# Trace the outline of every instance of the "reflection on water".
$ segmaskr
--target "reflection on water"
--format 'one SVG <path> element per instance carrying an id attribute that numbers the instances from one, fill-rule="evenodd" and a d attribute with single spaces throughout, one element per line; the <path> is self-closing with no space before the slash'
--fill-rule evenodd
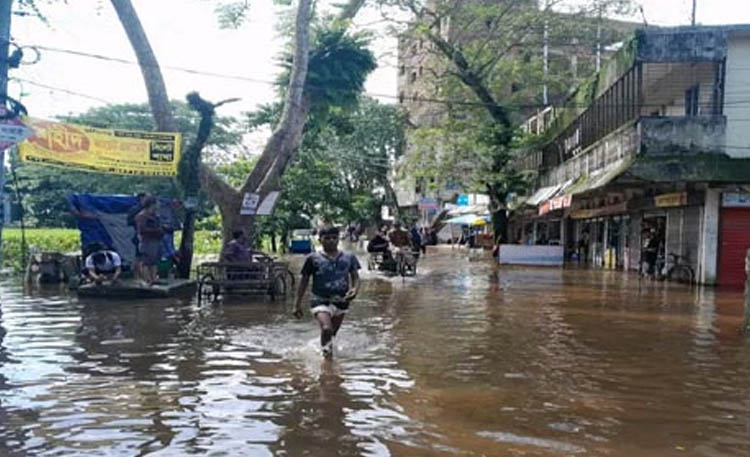
<path id="1" fill-rule="evenodd" d="M 193 301 L 119 302 L 79 301 L 60 288 L 27 293 L 9 281 L 0 285 L 0 456 L 106 455 L 115 456 L 253 455 L 262 456 L 443 456 L 524 455 L 731 456 L 750 455 L 750 347 L 738 333 L 742 317 L 742 295 L 651 282 L 618 273 L 580 270 L 498 269 L 490 261 L 472 261 L 445 253 L 426 257 L 416 278 L 383 278 L 364 271 L 363 290 L 337 339 L 335 360 L 326 362 L 319 356 L 317 327 L 310 321 L 289 319 L 290 303 L 276 303 L 260 299 L 234 299 L 219 306 L 197 306 Z"/>

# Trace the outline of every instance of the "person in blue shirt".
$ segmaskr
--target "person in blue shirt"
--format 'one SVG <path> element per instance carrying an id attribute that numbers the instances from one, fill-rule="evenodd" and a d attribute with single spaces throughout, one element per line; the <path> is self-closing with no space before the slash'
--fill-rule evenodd
<path id="1" fill-rule="evenodd" d="M 323 247 L 322 251 L 311 253 L 306 259 L 301 272 L 302 276 L 297 293 L 294 314 L 298 319 L 303 316 L 302 302 L 312 276 L 312 295 L 310 304 L 311 312 L 318 323 L 321 331 L 320 338 L 323 355 L 327 358 L 332 357 L 333 345 L 333 339 L 338 332 L 351 302 L 357 295 L 359 287 L 359 273 L 360 265 L 358 259 L 352 254 L 338 250 L 340 233 L 338 227 L 325 227 L 319 231 L 319 239 Z"/>

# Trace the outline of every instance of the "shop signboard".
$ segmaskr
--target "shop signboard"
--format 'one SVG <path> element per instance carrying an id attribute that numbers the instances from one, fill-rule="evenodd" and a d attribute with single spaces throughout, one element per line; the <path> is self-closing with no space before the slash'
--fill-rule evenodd
<path id="1" fill-rule="evenodd" d="M 686 206 L 688 202 L 688 192 L 679 192 L 677 193 L 672 193 L 662 194 L 654 197 L 655 206 L 660 208 L 677 207 Z"/>
<path id="2" fill-rule="evenodd" d="M 547 201 L 543 203 L 539 206 L 538 214 L 540 215 L 544 215 L 547 214 L 550 210 L 550 203 L 551 202 Z"/>
<path id="3" fill-rule="evenodd" d="M 627 212 L 628 206 L 628 202 L 626 201 L 615 204 L 595 209 L 581 209 L 574 211 L 570 214 L 570 218 L 579 220 L 596 218 L 597 217 L 624 213 Z"/>
<path id="4" fill-rule="evenodd" d="M 418 210 L 435 210 L 439 209 L 439 202 L 436 200 L 438 199 L 426 197 L 419 200 L 418 203 Z"/>
<path id="5" fill-rule="evenodd" d="M 457 199 L 457 205 L 460 206 L 468 206 L 469 204 L 469 195 L 467 194 L 459 194 L 458 198 Z"/>
<path id="6" fill-rule="evenodd" d="M 542 204 L 539 209 L 539 215 L 543 215 L 549 212 L 562 209 L 569 208 L 572 203 L 572 195 L 564 195 L 559 197 L 554 198 Z"/>
<path id="7" fill-rule="evenodd" d="M 743 193 L 735 192 L 733 193 L 724 193 L 722 196 L 722 207 L 745 208 L 750 208 L 750 193 Z"/>

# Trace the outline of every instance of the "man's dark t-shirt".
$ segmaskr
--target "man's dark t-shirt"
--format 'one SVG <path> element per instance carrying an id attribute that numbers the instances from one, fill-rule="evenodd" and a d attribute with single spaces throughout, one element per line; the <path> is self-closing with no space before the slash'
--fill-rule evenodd
<path id="1" fill-rule="evenodd" d="M 367 248 L 367 252 L 383 252 L 387 251 L 389 246 L 389 241 L 383 236 L 378 234 L 369 241 Z"/>
<path id="2" fill-rule="evenodd" d="M 317 301 L 319 302 L 336 296 L 342 297 L 349 291 L 349 275 L 361 268 L 357 258 L 352 254 L 344 252 L 340 252 L 333 258 L 329 257 L 321 252 L 316 252 L 309 255 L 306 259 L 301 272 L 303 276 L 306 275 L 312 276 L 312 284 L 313 302 Z"/>

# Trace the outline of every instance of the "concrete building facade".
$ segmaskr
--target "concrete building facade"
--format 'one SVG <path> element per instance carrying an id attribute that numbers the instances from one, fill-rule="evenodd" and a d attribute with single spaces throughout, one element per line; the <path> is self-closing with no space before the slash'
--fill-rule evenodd
<path id="1" fill-rule="evenodd" d="M 451 66 L 428 39 L 406 33 L 399 37 L 398 52 L 398 92 L 399 104 L 407 112 L 413 129 L 439 125 L 448 115 L 451 108 L 450 103 L 445 103 L 446 96 L 441 92 L 441 76 Z M 609 20 L 605 18 L 577 18 L 569 20 L 578 24 L 578 30 L 587 29 L 588 35 L 567 35 L 549 42 L 545 51 L 543 29 L 531 33 L 524 39 L 528 44 L 518 47 L 524 51 L 509 55 L 508 59 L 522 59 L 521 53 L 539 59 L 545 58 L 550 72 L 566 73 L 573 79 L 590 75 L 596 65 L 597 57 L 606 58 L 614 53 L 618 43 L 636 28 L 637 24 Z M 400 206 L 417 209 L 420 199 L 437 199 L 442 202 L 453 202 L 462 191 L 459 184 L 447 178 L 435 183 L 418 182 L 407 178 L 394 183 Z M 463 21 L 478 24 L 479 29 L 468 33 L 457 18 L 445 14 L 434 27 L 437 33 L 448 42 L 455 43 L 486 39 L 482 29 L 484 21 Z M 543 87 L 537 87 L 525 104 L 531 106 L 541 102 Z M 561 99 L 565 94 L 559 91 L 548 91 L 544 88 L 549 100 Z M 541 106 L 538 111 L 551 121 L 551 104 L 549 108 Z M 519 123 L 526 115 L 538 110 L 524 107 L 524 112 L 517 115 Z M 462 4 L 467 6 L 473 3 L 499 3 L 486 0 L 467 0 Z M 525 6 L 529 8 L 538 8 L 536 0 L 529 0 Z M 513 84 L 508 81 L 507 91 L 513 91 Z M 599 34 L 593 33 L 599 26 Z M 524 2 L 513 0 L 519 5 Z M 584 27 L 581 20 L 587 21 Z"/>
<path id="2" fill-rule="evenodd" d="M 696 282 L 705 284 L 738 285 L 744 280 L 744 251 L 750 247 L 750 25 L 640 29 L 590 82 L 581 86 L 564 106 L 554 108 L 554 120 L 546 123 L 543 146 L 523 153 L 516 166 L 536 173 L 537 179 L 525 198 L 518 200 L 512 216 L 511 239 L 525 243 L 550 243 L 564 245 L 567 259 L 607 268 L 635 270 L 654 263 L 654 249 L 661 274 L 680 264 L 690 265 Z"/>

